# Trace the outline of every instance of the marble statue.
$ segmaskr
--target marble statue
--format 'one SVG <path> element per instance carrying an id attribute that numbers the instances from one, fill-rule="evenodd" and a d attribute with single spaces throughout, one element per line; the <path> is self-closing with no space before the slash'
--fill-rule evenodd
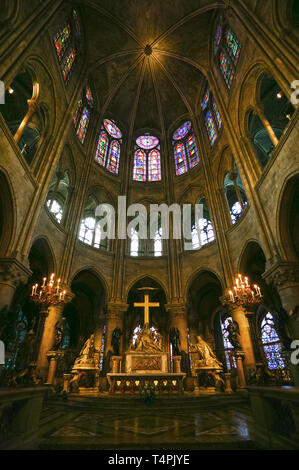
<path id="1" fill-rule="evenodd" d="M 223 367 L 222 363 L 217 359 L 214 353 L 208 343 L 205 342 L 201 337 L 202 336 L 197 336 L 197 343 L 193 344 L 190 345 L 191 352 L 197 352 L 199 356 L 199 362 L 203 367 L 220 368 L 222 369 Z"/>
<path id="2" fill-rule="evenodd" d="M 142 327 L 142 329 L 137 334 L 135 345 L 132 344 L 130 348 L 131 351 L 146 352 L 151 352 L 162 351 L 162 337 L 159 333 L 155 333 L 151 330 L 147 324 Z"/>
<path id="3" fill-rule="evenodd" d="M 73 367 L 73 370 L 76 370 L 77 368 L 82 369 L 94 368 L 95 366 L 95 360 L 94 356 L 96 351 L 94 341 L 94 334 L 92 334 L 88 340 L 85 343 L 83 347 L 80 352 L 79 357 L 77 358 Z"/>
<path id="4" fill-rule="evenodd" d="M 230 319 L 228 321 L 228 325 L 226 329 L 226 330 L 228 333 L 228 338 L 235 350 L 240 350 L 242 349 L 238 338 L 240 335 L 239 326 L 237 322 Z"/>

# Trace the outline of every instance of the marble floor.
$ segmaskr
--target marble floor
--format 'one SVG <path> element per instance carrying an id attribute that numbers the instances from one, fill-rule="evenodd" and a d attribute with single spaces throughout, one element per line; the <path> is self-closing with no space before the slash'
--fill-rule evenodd
<path id="1" fill-rule="evenodd" d="M 57 399 L 46 403 L 42 417 L 40 449 L 144 449 L 167 450 L 220 449 L 255 449 L 251 436 L 253 421 L 246 400 L 220 396 L 216 397 L 165 398 L 157 399 L 153 405 L 146 405 L 137 398 L 127 399 L 105 397 L 101 398 L 74 398 L 64 402 Z"/>

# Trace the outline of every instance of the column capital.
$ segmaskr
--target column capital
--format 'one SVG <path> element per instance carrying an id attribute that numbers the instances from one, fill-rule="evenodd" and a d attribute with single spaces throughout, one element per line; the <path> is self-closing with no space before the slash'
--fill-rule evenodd
<path id="1" fill-rule="evenodd" d="M 106 318 L 109 319 L 115 319 L 122 318 L 124 314 L 128 309 L 129 305 L 127 303 L 119 302 L 108 302 L 107 305 L 107 311 Z"/>
<path id="2" fill-rule="evenodd" d="M 26 284 L 32 273 L 28 266 L 25 265 L 15 258 L 0 258 L 0 283 L 4 284 L 8 284 L 16 287 L 20 284 Z"/>
<path id="3" fill-rule="evenodd" d="M 169 303 L 165 304 L 165 310 L 170 314 L 176 317 L 177 318 L 186 316 L 187 308 L 186 304 L 184 303 Z"/>
<path id="4" fill-rule="evenodd" d="M 262 276 L 268 284 L 273 283 L 278 289 L 284 287 L 292 285 L 299 283 L 299 264 L 295 262 L 280 262 L 282 261 L 276 263 L 265 272 Z"/>

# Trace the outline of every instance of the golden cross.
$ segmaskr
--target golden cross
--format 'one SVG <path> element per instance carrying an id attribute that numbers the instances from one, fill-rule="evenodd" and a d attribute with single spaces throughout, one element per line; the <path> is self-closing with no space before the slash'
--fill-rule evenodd
<path id="1" fill-rule="evenodd" d="M 150 295 L 146 294 L 144 296 L 144 303 L 134 303 L 134 307 L 144 307 L 144 325 L 149 324 L 149 308 L 152 307 L 159 307 L 161 303 L 157 302 L 149 302 L 149 296 Z"/>

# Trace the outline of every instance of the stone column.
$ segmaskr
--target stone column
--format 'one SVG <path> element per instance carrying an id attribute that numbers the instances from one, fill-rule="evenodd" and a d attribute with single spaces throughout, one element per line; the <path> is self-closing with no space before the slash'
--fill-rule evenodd
<path id="1" fill-rule="evenodd" d="M 278 139 L 270 123 L 263 113 L 263 109 L 261 105 L 259 105 L 254 108 L 254 114 L 258 115 L 266 130 L 275 148 L 278 144 Z"/>
<path id="2" fill-rule="evenodd" d="M 121 356 L 112 356 L 112 373 L 119 373 L 120 371 L 120 366 Z"/>
<path id="3" fill-rule="evenodd" d="M 181 356 L 173 356 L 173 372 L 176 373 L 181 373 L 181 358 L 182 360 Z"/>
<path id="4" fill-rule="evenodd" d="M 16 133 L 15 132 L 14 139 L 17 144 L 23 133 L 33 114 L 38 108 L 37 102 L 34 100 L 28 100 L 28 110 Z"/>
<path id="5" fill-rule="evenodd" d="M 236 354 L 237 373 L 238 375 L 238 389 L 242 389 L 246 388 L 246 382 L 243 365 L 243 359 L 247 356 L 245 356 L 244 352 L 240 351 L 239 350 Z"/>
<path id="6" fill-rule="evenodd" d="M 248 320 L 246 317 L 246 313 L 244 308 L 235 304 L 231 309 L 232 316 L 233 320 L 237 322 L 239 326 L 240 335 L 239 339 L 242 350 L 245 354 L 244 358 L 244 362 L 245 368 L 247 372 L 251 369 L 255 369 L 256 366 L 254 353 L 250 334 L 250 330 Z"/>
<path id="7" fill-rule="evenodd" d="M 187 317 L 186 308 L 185 304 L 177 303 L 173 303 L 171 304 L 166 304 L 165 307 L 169 314 L 170 320 L 169 324 L 170 328 L 177 328 L 180 333 L 180 350 L 188 354 L 188 342 L 187 335 L 188 337 L 187 326 Z"/>
<path id="8" fill-rule="evenodd" d="M 50 351 L 46 354 L 49 359 L 50 360 L 48 373 L 47 384 L 53 384 L 54 382 L 57 364 L 58 359 L 64 355 L 64 352 L 62 351 Z"/>
<path id="9" fill-rule="evenodd" d="M 113 348 L 111 343 L 112 337 L 113 332 L 115 328 L 119 328 L 123 333 L 123 321 L 124 313 L 128 310 L 128 305 L 124 303 L 109 302 L 107 306 L 107 317 L 106 315 L 107 323 L 106 335 L 105 356 L 110 350 L 113 354 Z M 123 336 L 121 336 L 120 354 L 122 354 L 122 346 Z"/>
<path id="10" fill-rule="evenodd" d="M 41 377 L 46 378 L 48 373 L 48 360 L 47 353 L 50 351 L 54 344 L 55 327 L 56 323 L 60 320 L 62 312 L 64 308 L 64 303 L 48 307 L 48 314 L 45 313 L 45 321 L 43 330 L 41 333 L 41 340 L 38 353 L 37 364 L 37 372 Z"/>
<path id="11" fill-rule="evenodd" d="M 9 258 L 0 259 L 0 312 L 6 305 L 10 307 L 16 288 L 20 284 L 26 284 L 31 274 L 30 268 L 21 263 L 17 259 Z"/>
<path id="12" fill-rule="evenodd" d="M 231 387 L 231 373 L 224 373 L 225 391 L 224 389 L 225 393 L 229 393 L 229 394 L 233 393 L 233 391 Z"/>

